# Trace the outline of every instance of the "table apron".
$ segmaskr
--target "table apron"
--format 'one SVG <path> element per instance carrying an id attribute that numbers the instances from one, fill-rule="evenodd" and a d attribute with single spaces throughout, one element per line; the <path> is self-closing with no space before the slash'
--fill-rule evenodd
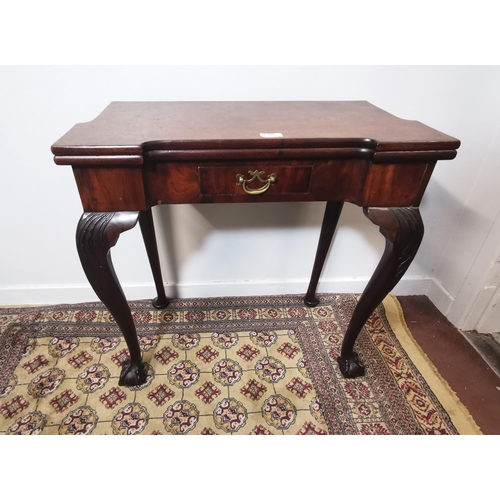
<path id="1" fill-rule="evenodd" d="M 84 210 L 90 212 L 145 210 L 152 206 L 163 204 L 231 203 L 318 201 L 345 201 L 361 206 L 382 207 L 417 207 L 420 202 L 436 162 L 376 164 L 368 160 L 296 160 L 177 162 L 148 163 L 138 166 L 72 166 Z"/>

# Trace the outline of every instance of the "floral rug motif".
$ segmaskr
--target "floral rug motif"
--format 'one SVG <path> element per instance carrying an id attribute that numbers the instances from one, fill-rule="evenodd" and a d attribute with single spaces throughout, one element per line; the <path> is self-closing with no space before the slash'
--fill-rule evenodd
<path id="1" fill-rule="evenodd" d="M 164 434 L 315 434 L 455 434 L 480 432 L 473 424 L 461 432 L 449 414 L 457 414 L 456 408 L 447 411 L 402 346 L 387 317 L 386 307 L 395 307 L 396 299 L 390 297 L 371 316 L 356 342 L 356 349 L 366 368 L 366 376 L 355 379 L 344 379 L 336 363 L 344 333 L 359 296 L 322 294 L 320 305 L 314 309 L 305 306 L 300 295 L 174 300 L 166 310 L 155 310 L 148 301 L 130 302 L 148 375 L 143 386 L 128 388 L 117 385 L 121 366 L 129 357 L 126 345 L 113 318 L 101 303 L 25 308 L 0 309 L 0 434 L 97 434 L 101 435 Z"/>

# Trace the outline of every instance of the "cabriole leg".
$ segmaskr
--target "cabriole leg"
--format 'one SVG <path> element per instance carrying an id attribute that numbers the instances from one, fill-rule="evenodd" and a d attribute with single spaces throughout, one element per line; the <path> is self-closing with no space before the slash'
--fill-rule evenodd
<path id="1" fill-rule="evenodd" d="M 139 222 L 142 235 L 150 264 L 157 292 L 157 297 L 151 301 L 154 308 L 161 309 L 166 308 L 170 302 L 170 299 L 166 296 L 162 277 L 158 251 L 151 209 L 139 212 Z"/>
<path id="2" fill-rule="evenodd" d="M 319 300 L 316 296 L 316 291 L 318 283 L 324 264 L 328 252 L 343 206 L 343 202 L 327 202 L 315 259 L 309 286 L 303 302 L 309 307 L 314 307 L 319 304 Z"/>
<path id="3" fill-rule="evenodd" d="M 353 378 L 364 375 L 364 368 L 353 348 L 360 331 L 369 317 L 384 298 L 400 280 L 412 262 L 421 242 L 424 231 L 423 223 L 418 208 L 364 208 L 364 213 L 372 222 L 380 227 L 380 232 L 386 239 L 386 245 L 384 253 L 380 262 L 361 296 L 355 309 L 344 338 L 340 356 L 337 360 L 342 374 L 347 378 Z"/>
<path id="4" fill-rule="evenodd" d="M 146 381 L 146 374 L 142 360 L 140 348 L 134 323 L 129 306 L 114 270 L 109 249 L 115 245 L 121 233 L 130 229 L 136 225 L 138 217 L 138 212 L 85 212 L 78 223 L 76 238 L 78 252 L 85 273 L 96 294 L 112 314 L 124 337 L 130 353 L 131 359 L 123 364 L 119 381 L 119 385 L 132 386 L 140 385 Z"/>

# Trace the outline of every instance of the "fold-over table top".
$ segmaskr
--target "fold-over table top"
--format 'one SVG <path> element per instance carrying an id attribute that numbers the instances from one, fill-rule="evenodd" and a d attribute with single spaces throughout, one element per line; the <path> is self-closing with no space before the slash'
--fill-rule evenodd
<path id="1" fill-rule="evenodd" d="M 425 153 L 426 159 L 448 159 L 454 157 L 460 144 L 458 140 L 418 122 L 398 118 L 365 101 L 273 101 L 211 102 L 113 102 L 93 121 L 77 124 L 51 147 L 56 163 L 67 164 L 78 163 L 86 157 L 105 159 L 124 158 L 124 163 L 143 164 L 143 155 L 177 152 L 177 159 L 182 158 L 182 151 L 199 154 L 202 159 L 204 151 L 213 154 L 217 150 L 273 150 L 279 153 L 293 148 L 315 151 L 348 148 L 383 157 L 399 151 L 409 159 Z"/>

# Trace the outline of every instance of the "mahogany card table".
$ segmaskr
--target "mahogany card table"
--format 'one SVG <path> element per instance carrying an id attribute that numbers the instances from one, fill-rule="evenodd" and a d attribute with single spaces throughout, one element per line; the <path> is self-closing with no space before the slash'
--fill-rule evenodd
<path id="1" fill-rule="evenodd" d="M 130 360 L 122 366 L 120 385 L 133 386 L 142 384 L 146 377 L 135 326 L 128 304 L 113 268 L 109 252 L 121 233 L 132 228 L 139 221 L 157 291 L 154 308 L 166 308 L 169 303 L 163 285 L 151 211 L 152 206 L 164 204 L 295 202 L 324 201 L 326 206 L 310 283 L 303 302 L 311 308 L 319 304 L 316 288 L 344 201 L 360 206 L 386 239 L 386 247 L 380 262 L 359 300 L 346 331 L 338 361 L 342 374 L 351 378 L 364 375 L 365 369 L 353 349 L 356 338 L 371 313 L 399 281 L 413 260 L 423 236 L 423 225 L 418 207 L 437 161 L 453 159 L 460 144 L 458 140 L 418 122 L 398 118 L 364 101 L 338 101 L 312 102 L 275 101 L 271 102 L 113 102 L 93 121 L 77 124 L 52 146 L 55 164 L 72 166 L 84 212 L 77 226 L 76 243 L 82 266 L 94 291 L 116 320 L 130 350 Z"/>

